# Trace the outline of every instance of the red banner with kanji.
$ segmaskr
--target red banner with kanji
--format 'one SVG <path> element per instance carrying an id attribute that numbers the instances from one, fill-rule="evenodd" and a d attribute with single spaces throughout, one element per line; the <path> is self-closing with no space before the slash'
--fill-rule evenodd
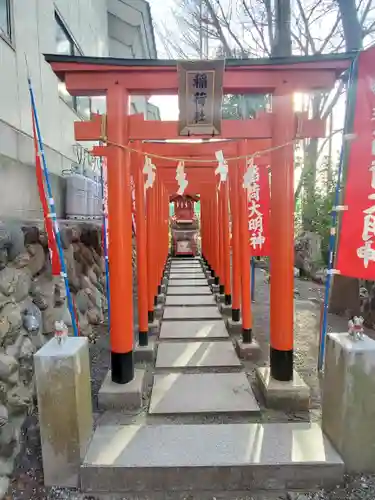
<path id="1" fill-rule="evenodd" d="M 375 47 L 360 53 L 353 69 L 352 84 L 349 89 L 348 106 L 348 118 L 347 137 L 350 141 L 347 147 L 347 155 L 343 156 L 347 164 L 347 170 L 344 202 L 338 244 L 337 260 L 335 267 L 342 275 L 365 279 L 375 279 Z"/>
<path id="2" fill-rule="evenodd" d="M 270 252 L 269 224 L 270 208 L 270 190 L 268 168 L 266 165 L 259 166 L 255 165 L 252 168 L 251 179 L 251 183 L 248 189 L 248 218 L 249 242 L 252 256 L 269 256 Z"/>

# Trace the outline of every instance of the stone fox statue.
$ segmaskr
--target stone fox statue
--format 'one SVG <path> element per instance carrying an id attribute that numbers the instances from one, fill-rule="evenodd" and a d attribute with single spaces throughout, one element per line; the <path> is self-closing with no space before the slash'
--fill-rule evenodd
<path id="1" fill-rule="evenodd" d="M 362 317 L 353 316 L 348 322 L 349 334 L 354 340 L 363 340 L 364 332 L 363 324 L 364 320 Z"/>

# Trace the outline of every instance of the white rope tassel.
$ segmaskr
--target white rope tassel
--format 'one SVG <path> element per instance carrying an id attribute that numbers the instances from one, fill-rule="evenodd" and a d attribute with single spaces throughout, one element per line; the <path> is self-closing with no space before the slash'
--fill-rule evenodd
<path id="1" fill-rule="evenodd" d="M 147 175 L 147 178 L 145 184 L 145 190 L 153 186 L 156 177 L 156 173 L 155 172 L 156 168 L 149 157 L 145 155 L 145 161 L 143 169 L 143 174 Z"/>
<path id="2" fill-rule="evenodd" d="M 223 151 L 221 150 L 215 152 L 215 155 L 218 162 L 218 166 L 215 171 L 216 175 L 220 174 L 220 179 L 219 188 L 220 190 L 221 183 L 227 181 L 228 171 L 228 164 L 226 160 L 224 158 Z"/>
<path id="3" fill-rule="evenodd" d="M 183 195 L 188 184 L 188 182 L 186 178 L 186 174 L 184 170 L 184 162 L 180 161 L 176 169 L 176 175 L 175 179 L 177 180 L 179 187 L 177 194 L 182 196 Z"/>

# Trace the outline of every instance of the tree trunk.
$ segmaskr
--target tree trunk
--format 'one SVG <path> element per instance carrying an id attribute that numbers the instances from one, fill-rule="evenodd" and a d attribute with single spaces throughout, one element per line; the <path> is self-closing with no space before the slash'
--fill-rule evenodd
<path id="1" fill-rule="evenodd" d="M 359 286 L 359 280 L 354 278 L 350 278 L 343 276 L 335 275 L 333 281 L 330 297 L 329 306 L 329 312 L 337 314 L 360 314 Z M 340 12 L 345 41 L 345 46 L 347 51 L 360 50 L 362 47 L 362 30 L 357 13 L 355 0 L 337 0 Z M 344 171 L 344 180 L 346 176 Z"/>
<path id="2" fill-rule="evenodd" d="M 291 4 L 290 0 L 276 0 L 276 17 L 275 36 L 274 41 L 271 52 L 273 57 L 289 57 L 292 53 L 291 24 Z"/>
<path id="3" fill-rule="evenodd" d="M 362 39 L 362 28 L 358 17 L 355 0 L 337 0 L 338 5 L 341 17 L 342 26 L 344 31 L 345 45 L 347 51 L 353 51 L 361 49 L 363 40 Z"/>

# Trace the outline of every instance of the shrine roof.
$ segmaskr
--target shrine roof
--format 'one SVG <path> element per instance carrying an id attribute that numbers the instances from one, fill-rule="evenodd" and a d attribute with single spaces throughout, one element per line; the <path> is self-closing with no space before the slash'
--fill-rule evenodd
<path id="1" fill-rule="evenodd" d="M 53 69 L 60 78 L 64 79 L 65 73 L 77 71 L 81 70 L 86 71 L 124 71 L 128 69 L 138 70 L 143 69 L 149 69 L 172 71 L 177 68 L 178 64 L 185 61 L 166 59 L 127 59 L 108 57 L 99 57 L 73 56 L 50 54 L 44 54 L 45 60 L 52 65 Z M 323 54 L 308 56 L 298 56 L 271 58 L 227 59 L 226 58 L 225 64 L 226 69 L 244 69 L 293 70 L 300 69 L 331 70 L 336 71 L 338 75 L 348 68 L 351 62 L 359 52 L 347 52 L 349 53 Z M 81 65 L 80 69 L 77 65 Z"/>

